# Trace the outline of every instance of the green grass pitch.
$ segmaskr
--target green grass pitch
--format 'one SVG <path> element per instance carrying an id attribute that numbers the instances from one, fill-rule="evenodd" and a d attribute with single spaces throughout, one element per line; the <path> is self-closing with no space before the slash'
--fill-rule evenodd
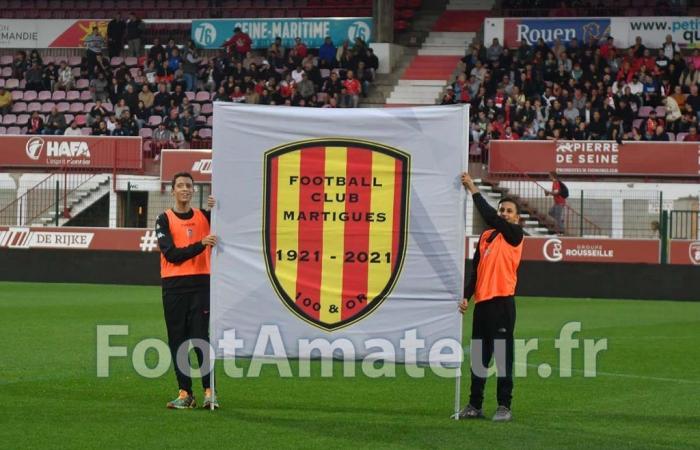
<path id="1" fill-rule="evenodd" d="M 425 379 L 410 379 L 399 365 L 395 379 L 368 379 L 358 368 L 356 378 L 343 378 L 341 364 L 336 364 L 333 378 L 321 378 L 318 360 L 312 363 L 312 378 L 280 378 L 274 368 L 266 366 L 260 378 L 234 379 L 217 375 L 217 385 L 222 408 L 214 413 L 202 410 L 168 411 L 164 404 L 177 394 L 174 373 L 155 379 L 142 378 L 131 367 L 130 358 L 111 361 L 111 378 L 96 377 L 96 325 L 101 324 L 128 324 L 130 336 L 112 338 L 112 344 L 127 344 L 130 356 L 136 342 L 145 337 L 165 338 L 159 287 L 0 283 L 1 344 L 0 389 L 2 404 L 0 411 L 0 448 L 321 448 L 400 448 L 596 448 L 699 448 L 700 440 L 700 303 L 652 301 L 519 298 L 516 338 L 539 338 L 539 349 L 529 355 L 528 377 L 515 379 L 514 422 L 451 421 L 455 380 L 439 378 L 428 371 Z M 583 348 L 573 351 L 574 372 L 571 378 L 557 377 L 558 352 L 553 345 L 561 327 L 568 321 L 581 321 L 583 331 L 574 337 L 608 339 L 608 349 L 598 356 L 598 377 L 583 377 Z M 495 407 L 495 379 L 488 380 L 485 411 L 491 415 Z M 537 366 L 545 361 L 555 367 L 552 377 L 537 377 Z M 471 314 L 466 314 L 464 332 L 469 337 Z M 463 401 L 468 389 L 467 379 L 462 380 Z M 201 400 L 200 383 L 195 392 Z"/>

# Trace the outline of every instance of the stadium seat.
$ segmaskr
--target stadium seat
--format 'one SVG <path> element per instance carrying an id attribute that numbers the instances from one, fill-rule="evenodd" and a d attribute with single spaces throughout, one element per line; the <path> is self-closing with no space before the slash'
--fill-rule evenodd
<path id="1" fill-rule="evenodd" d="M 186 91 L 185 94 L 189 101 L 191 102 L 195 101 L 195 92 L 190 91 Z"/>
<path id="2" fill-rule="evenodd" d="M 75 120 L 79 127 L 80 126 L 84 126 L 86 123 L 86 119 L 85 115 L 81 114 L 80 115 L 76 115 Z"/>
<path id="3" fill-rule="evenodd" d="M 77 79 L 80 78 L 81 74 L 81 70 L 80 67 L 73 67 L 71 70 L 72 75 Z"/>
<path id="4" fill-rule="evenodd" d="M 37 111 L 41 111 L 41 103 L 37 102 L 30 102 L 27 107 L 27 111 L 31 113 Z"/>
<path id="5" fill-rule="evenodd" d="M 0 78 L 0 86 L 3 87 L 5 86 L 5 80 L 4 78 Z"/>
<path id="6" fill-rule="evenodd" d="M 124 60 L 124 61 L 128 67 L 134 67 L 138 65 L 138 59 L 135 57 L 126 57 Z"/>
<path id="7" fill-rule="evenodd" d="M 52 95 L 51 91 L 40 91 L 38 94 L 37 100 L 41 102 L 49 100 L 51 100 L 52 96 Z"/>
<path id="8" fill-rule="evenodd" d="M 67 113 L 69 114 L 65 114 L 66 123 L 69 124 L 74 120 L 75 116 L 73 114 Z"/>
<path id="9" fill-rule="evenodd" d="M 11 126 L 7 128 L 7 134 L 10 135 L 18 135 L 22 134 L 21 129 L 20 127 L 16 126 Z"/>
<path id="10" fill-rule="evenodd" d="M 7 134 L 7 130 L 6 127 L 2 126 L 0 126 L 0 135 L 4 135 Z"/>
<path id="11" fill-rule="evenodd" d="M 666 116 L 666 108 L 663 106 L 657 106 L 655 110 L 658 118 L 661 118 Z"/>
<path id="12" fill-rule="evenodd" d="M 685 137 L 689 134 L 686 132 L 681 132 L 676 135 L 676 141 L 680 141 L 680 142 L 684 141 Z"/>
<path id="13" fill-rule="evenodd" d="M 212 137 L 212 132 L 210 128 L 203 128 L 199 130 L 199 134 L 202 139 L 211 139 Z"/>
<path id="14" fill-rule="evenodd" d="M 668 137 L 670 142 L 676 141 L 674 133 L 670 132 L 668 132 L 666 133 Z"/>
<path id="15" fill-rule="evenodd" d="M 11 95 L 12 97 L 13 102 L 16 101 L 23 100 L 24 96 L 24 91 L 12 91 Z"/>
<path id="16" fill-rule="evenodd" d="M 634 119 L 633 122 L 633 127 L 639 129 L 644 121 L 645 120 L 640 118 L 638 119 Z"/>
<path id="17" fill-rule="evenodd" d="M 66 98 L 66 92 L 61 90 L 57 91 L 54 91 L 52 95 L 52 100 L 54 101 L 58 101 L 65 100 Z"/>
<path id="18" fill-rule="evenodd" d="M 200 103 L 205 102 L 209 102 L 210 100 L 210 93 L 206 91 L 201 91 L 197 92 L 195 97 L 195 101 Z"/>
<path id="19" fill-rule="evenodd" d="M 147 127 L 143 127 L 139 132 L 139 136 L 140 136 L 143 138 L 151 138 L 153 133 L 152 129 Z"/>
<path id="20" fill-rule="evenodd" d="M 645 118 L 649 117 L 650 112 L 654 109 L 653 107 L 649 106 L 643 106 L 639 108 L 638 116 L 641 118 Z"/>
<path id="21" fill-rule="evenodd" d="M 64 113 L 69 111 L 70 105 L 68 102 L 60 102 L 55 106 L 57 106 L 57 110 Z"/>
<path id="22" fill-rule="evenodd" d="M 13 62 L 13 56 L 11 55 L 2 55 L 4 56 L 0 56 L 0 66 L 8 66 L 12 64 Z"/>
<path id="23" fill-rule="evenodd" d="M 111 103 L 107 102 L 103 102 L 103 107 L 109 112 L 113 112 L 113 105 Z"/>
<path id="24" fill-rule="evenodd" d="M 29 123 L 30 115 L 28 114 L 18 114 L 17 117 L 16 124 L 19 126 L 25 126 Z"/>
<path id="25" fill-rule="evenodd" d="M 76 90 L 71 90 L 66 93 L 66 101 L 70 102 L 74 101 L 78 101 L 80 97 L 80 92 Z"/>
<path id="26" fill-rule="evenodd" d="M 81 131 L 82 135 L 87 136 L 91 135 L 92 133 L 92 131 L 90 127 L 84 127 L 80 129 L 82 130 Z"/>
<path id="27" fill-rule="evenodd" d="M 89 80 L 85 79 L 78 79 L 76 82 L 76 86 L 75 86 L 77 90 L 84 90 L 89 88 Z"/>
<path id="28" fill-rule="evenodd" d="M 13 72 L 12 67 L 4 67 L 0 73 L 0 75 L 4 78 L 9 78 L 11 77 Z"/>
<path id="29" fill-rule="evenodd" d="M 89 90 L 85 90 L 80 92 L 80 101 L 86 102 L 87 101 L 91 101 L 92 99 L 92 94 Z"/>
<path id="30" fill-rule="evenodd" d="M 16 89 L 18 88 L 20 84 L 18 79 L 12 78 L 11 78 L 6 81 L 5 88 L 9 90 Z"/>
<path id="31" fill-rule="evenodd" d="M 29 91 L 24 91 L 24 98 L 23 96 L 24 101 L 30 102 L 32 101 L 36 101 L 38 96 L 37 92 L 32 90 L 27 90 Z"/>
<path id="32" fill-rule="evenodd" d="M 206 121 L 206 125 L 209 127 L 213 127 L 213 116 L 209 116 Z"/>
<path id="33" fill-rule="evenodd" d="M 153 127 L 157 127 L 162 121 L 162 117 L 157 115 L 153 115 L 149 117 L 148 122 L 148 126 Z"/>
<path id="34" fill-rule="evenodd" d="M 72 67 L 75 67 L 80 66 L 82 59 L 80 56 L 70 56 L 68 60 L 68 65 Z"/>
<path id="35" fill-rule="evenodd" d="M 123 61 L 124 63 L 124 58 L 116 56 L 115 56 L 111 58 L 110 62 L 110 66 L 115 67 L 119 66 Z"/>
<path id="36" fill-rule="evenodd" d="M 201 114 L 206 116 L 214 114 L 213 113 L 213 105 L 210 103 L 206 103 L 202 106 L 201 113 Z"/>
<path id="37" fill-rule="evenodd" d="M 15 114 L 9 113 L 3 116 L 2 120 L 2 124 L 5 125 L 12 125 L 16 124 L 17 117 Z"/>
<path id="38" fill-rule="evenodd" d="M 84 110 L 84 104 L 81 102 L 75 102 L 70 104 L 69 112 L 73 113 L 82 113 Z"/>
<path id="39" fill-rule="evenodd" d="M 18 113 L 22 113 L 27 111 L 27 103 L 23 102 L 14 102 L 12 106 L 12 112 L 17 114 Z"/>
<path id="40" fill-rule="evenodd" d="M 41 111 L 42 113 L 47 114 L 51 112 L 52 110 L 56 105 L 54 102 L 44 102 L 43 104 L 42 102 Z"/>
<path id="41" fill-rule="evenodd" d="M 83 112 L 87 113 L 86 114 L 90 112 L 95 105 L 95 103 L 93 102 L 88 102 L 84 104 Z"/>

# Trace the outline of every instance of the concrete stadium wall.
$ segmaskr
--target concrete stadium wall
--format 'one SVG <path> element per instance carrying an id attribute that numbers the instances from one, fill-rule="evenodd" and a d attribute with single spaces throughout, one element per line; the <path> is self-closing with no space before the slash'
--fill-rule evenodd
<path id="1" fill-rule="evenodd" d="M 519 272 L 519 283 L 517 295 L 526 296 L 596 298 L 646 299 L 700 301 L 700 279 L 697 267 L 676 265 L 557 263 L 527 261 L 522 263 Z M 159 285 L 159 253 L 103 251 L 40 250 L 0 249 L 0 281 L 53 282 L 115 284 Z M 467 278 L 471 272 L 471 262 L 467 261 L 466 272 Z"/>

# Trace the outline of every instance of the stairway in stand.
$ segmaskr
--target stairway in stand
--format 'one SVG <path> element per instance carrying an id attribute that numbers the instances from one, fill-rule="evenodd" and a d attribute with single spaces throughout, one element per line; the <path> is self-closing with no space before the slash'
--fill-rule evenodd
<path id="1" fill-rule="evenodd" d="M 419 105 L 430 105 L 438 103 L 447 84 L 452 81 L 461 59 L 465 55 L 467 48 L 483 25 L 483 21 L 494 4 L 494 0 L 450 0 L 446 9 L 438 19 L 425 41 L 385 102 L 387 107 Z"/>

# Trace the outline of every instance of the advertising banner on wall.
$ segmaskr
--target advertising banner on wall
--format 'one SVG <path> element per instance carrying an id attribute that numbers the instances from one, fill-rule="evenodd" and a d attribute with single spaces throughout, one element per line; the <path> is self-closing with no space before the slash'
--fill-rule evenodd
<path id="1" fill-rule="evenodd" d="M 683 47 L 695 48 L 700 46 L 700 17 L 600 17 L 598 18 L 487 18 L 484 22 L 484 45 L 491 45 L 493 38 L 498 38 L 499 42 L 509 47 L 516 48 L 523 40 L 533 46 L 540 37 L 550 45 L 558 38 L 565 43 L 576 37 L 579 42 L 587 42 L 592 37 L 599 39 L 612 36 L 617 47 L 626 48 L 634 44 L 637 36 L 642 37 L 643 44 L 650 48 L 659 48 L 667 35 L 671 35 L 674 42 Z"/>
<path id="2" fill-rule="evenodd" d="M 71 250 L 111 250 L 115 251 L 148 252 L 159 251 L 155 230 L 123 228 L 116 229 L 102 228 L 68 227 L 0 227 L 0 249 L 8 248 L 13 249 L 48 249 Z"/>
<path id="3" fill-rule="evenodd" d="M 530 45 L 535 45 L 541 37 L 546 44 L 552 44 L 557 39 L 565 43 L 575 38 L 580 42 L 588 42 L 592 37 L 599 39 L 610 34 L 611 18 L 486 18 L 484 25 L 484 43 L 487 47 L 491 45 L 493 38 L 498 38 L 500 43 L 508 47 L 517 48 L 523 40 Z"/>
<path id="4" fill-rule="evenodd" d="M 371 38 L 373 23 L 373 18 L 291 18 L 283 19 L 272 18 L 270 19 L 214 19 L 192 20 L 191 37 L 198 47 L 210 49 L 215 48 L 221 48 L 226 41 L 234 35 L 234 28 L 239 27 L 250 36 L 253 48 L 265 48 L 272 44 L 277 36 L 282 37 L 282 42 L 285 47 L 294 46 L 296 37 L 300 37 L 308 48 L 317 48 L 322 45 L 326 37 L 330 36 L 336 46 L 341 45 L 346 39 L 352 42 L 358 37 L 369 43 Z"/>
<path id="5" fill-rule="evenodd" d="M 700 18 L 696 17 L 613 17 L 611 21 L 611 34 L 617 47 L 626 48 L 634 44 L 637 36 L 641 37 L 644 45 L 651 48 L 659 48 L 667 35 L 671 35 L 674 42 L 682 47 L 695 48 L 700 47 Z"/>
<path id="6" fill-rule="evenodd" d="M 212 155 L 212 150 L 163 150 L 161 153 L 161 183 L 170 183 L 174 175 L 179 172 L 185 171 L 190 173 L 193 177 L 195 183 L 211 183 Z"/>
<path id="7" fill-rule="evenodd" d="M 653 239 L 618 239 L 596 238 L 582 238 L 554 237 L 525 237 L 522 257 L 523 261 L 546 261 L 554 263 L 581 262 L 610 263 L 635 263 L 658 264 L 660 260 L 660 241 Z M 468 236 L 467 241 L 467 257 L 471 259 L 477 246 L 479 236 Z"/>
<path id="8" fill-rule="evenodd" d="M 72 136 L 1 135 L 0 140 L 0 169 L 9 168 L 42 168 L 46 169 L 61 168 L 136 170 L 142 168 L 142 137 Z"/>
<path id="9" fill-rule="evenodd" d="M 686 240 L 671 240 L 669 247 L 670 251 L 669 258 L 669 264 L 690 265 L 700 265 L 700 241 Z"/>
<path id="10" fill-rule="evenodd" d="M 499 140 L 490 142 L 489 157 L 489 172 L 504 174 L 544 174 L 554 171 L 564 174 L 604 176 L 608 175 L 697 177 L 700 173 L 700 143 L 666 142 L 626 142 L 619 144 L 614 141 L 504 141 Z"/>
<path id="11" fill-rule="evenodd" d="M 83 47 L 83 41 L 91 33 L 94 26 L 98 27 L 101 34 L 106 37 L 108 20 L 95 19 L 79 20 L 32 20 L 10 19 L 0 19 L 0 48 L 16 48 L 20 49 L 35 48 L 72 48 Z"/>

